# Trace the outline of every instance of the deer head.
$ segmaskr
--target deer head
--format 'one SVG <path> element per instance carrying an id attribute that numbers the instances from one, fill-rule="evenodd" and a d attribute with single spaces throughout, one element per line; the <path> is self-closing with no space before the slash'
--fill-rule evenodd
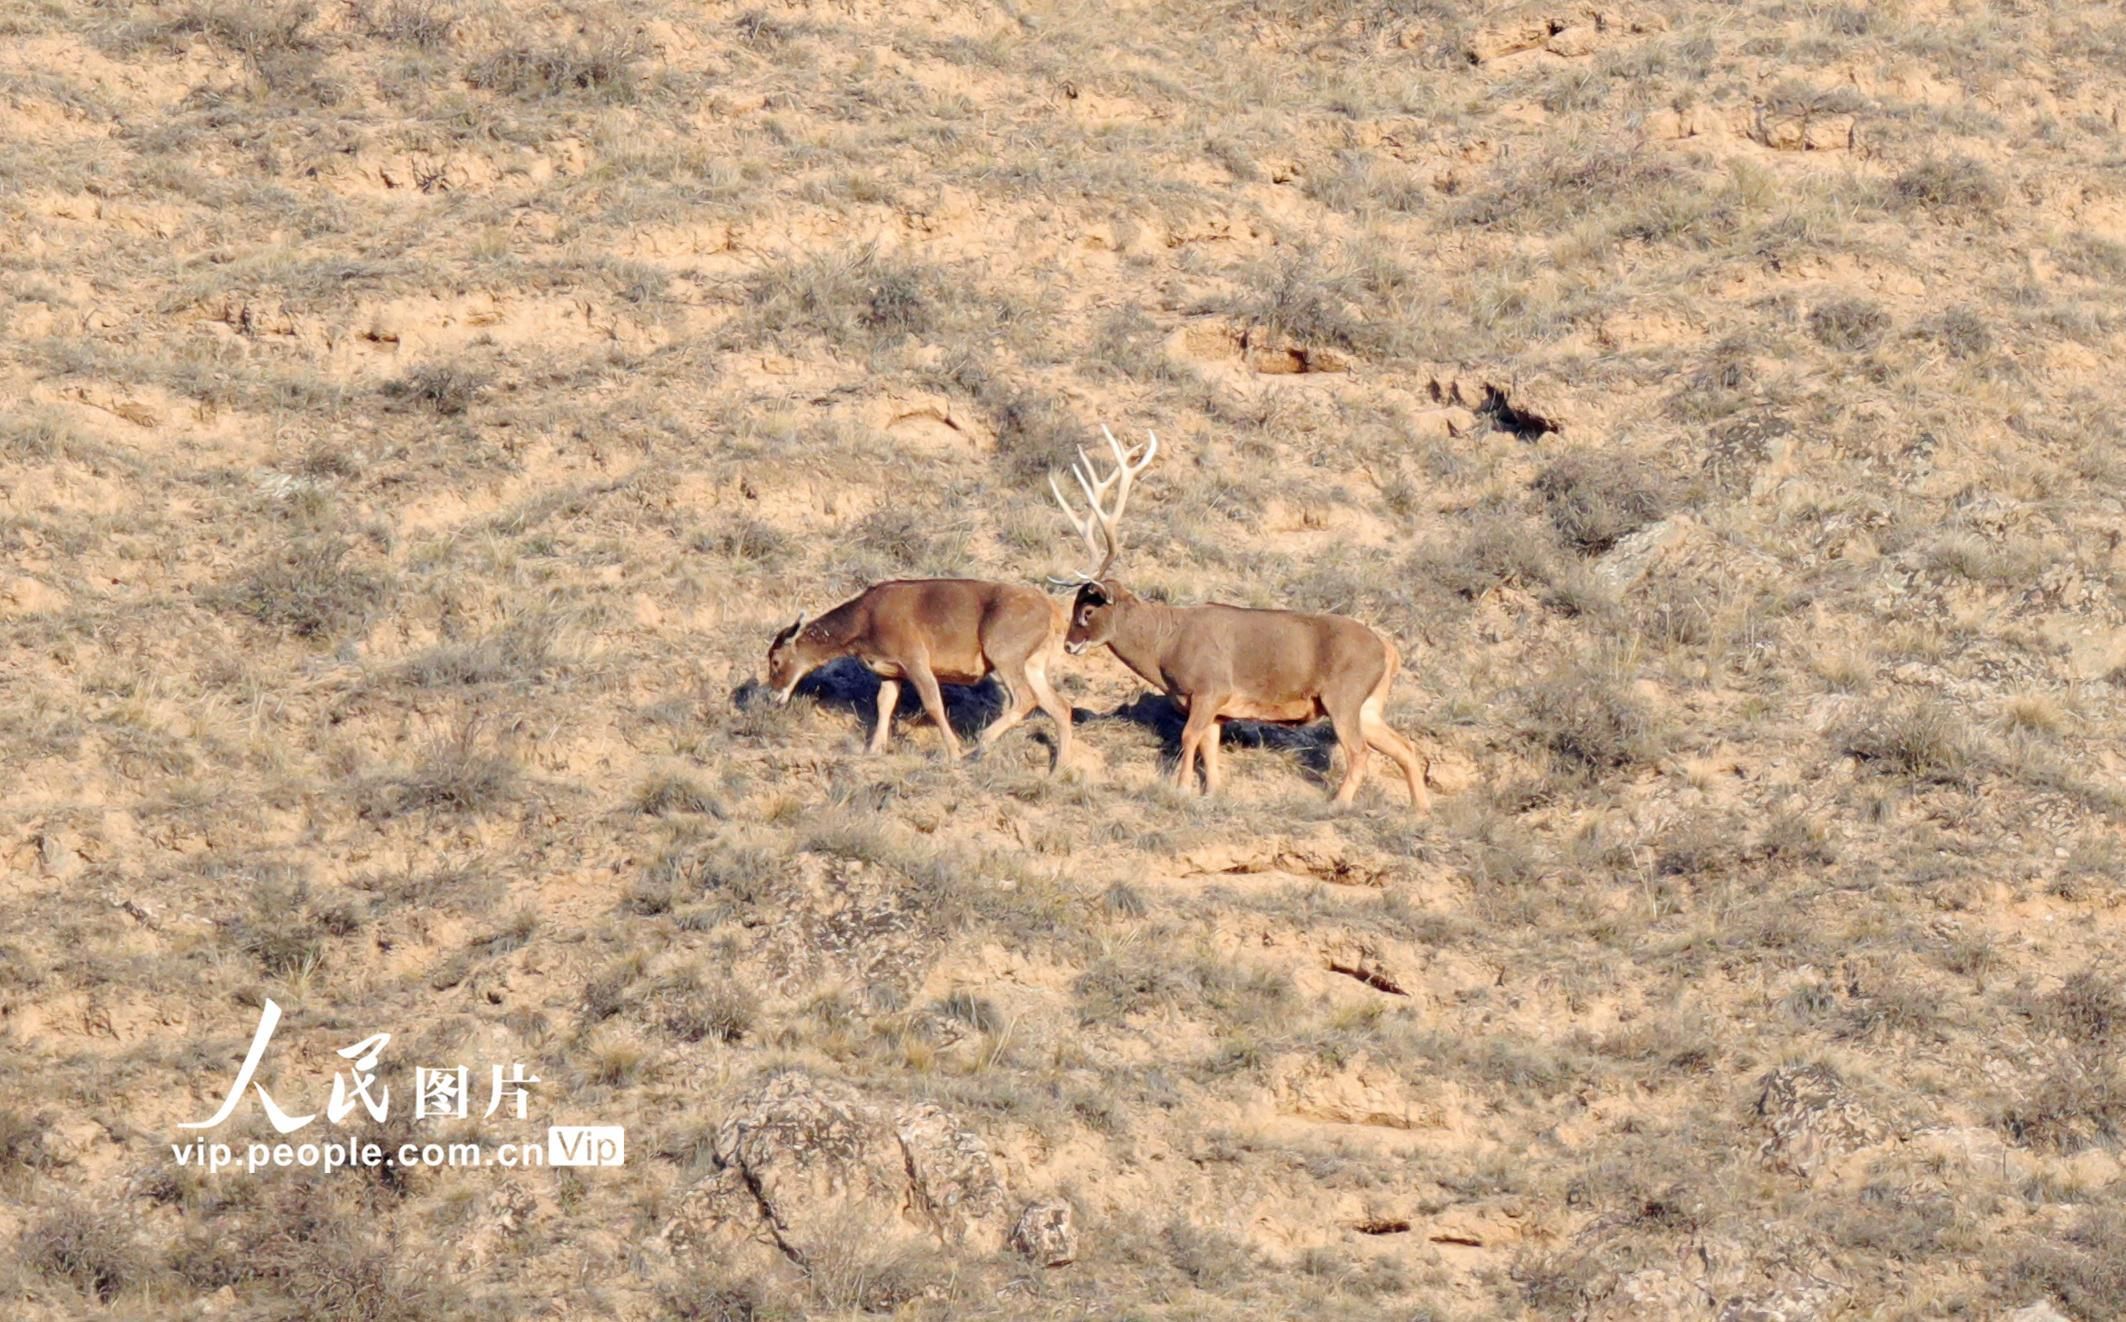
<path id="1" fill-rule="evenodd" d="M 775 691 L 780 702 L 787 703 L 796 685 L 812 667 L 808 662 L 803 645 L 804 615 L 801 611 L 793 624 L 775 635 L 770 644 L 767 669 L 769 687 Z"/>
<path id="2" fill-rule="evenodd" d="M 1058 586 L 1078 588 L 1064 645 L 1073 656 L 1106 641 L 1113 629 L 1112 606 L 1118 600 L 1132 600 L 1126 589 L 1107 580 L 1120 548 L 1118 529 L 1135 478 L 1147 468 L 1159 450 L 1156 435 L 1147 431 L 1147 441 L 1140 451 L 1124 447 L 1104 424 L 1101 429 L 1114 456 L 1114 468 L 1104 477 L 1098 476 L 1094 462 L 1082 447 L 1070 471 L 1087 502 L 1087 514 L 1082 518 L 1074 511 L 1052 471 L 1049 476 L 1052 493 L 1074 529 L 1083 539 L 1095 568 L 1049 582 Z"/>

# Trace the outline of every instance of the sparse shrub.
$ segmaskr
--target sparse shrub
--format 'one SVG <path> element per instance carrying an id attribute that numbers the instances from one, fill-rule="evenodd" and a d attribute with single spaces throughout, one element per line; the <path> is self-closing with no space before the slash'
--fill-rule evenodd
<path id="1" fill-rule="evenodd" d="M 2002 708 L 2002 724 L 2010 731 L 2055 737 L 2065 732 L 2069 723 L 2068 715 L 2056 701 L 2041 693 L 2026 693 L 2010 697 Z"/>
<path id="2" fill-rule="evenodd" d="M 1458 222 L 1488 228 L 1539 230 L 1580 223 L 1600 211 L 1623 204 L 1643 208 L 1657 196 L 1703 195 L 1708 191 L 1684 174 L 1667 158 L 1655 152 L 1567 143 L 1527 164 L 1496 172 L 1490 185 L 1461 202 L 1451 213 Z"/>
<path id="3" fill-rule="evenodd" d="M 1934 157 L 1914 165 L 1897 176 L 1892 185 L 1892 194 L 1899 204 L 1908 208 L 1967 216 L 1990 216 L 2005 202 L 2005 190 L 1989 168 L 1967 156 Z"/>
<path id="4" fill-rule="evenodd" d="M 752 1034 L 759 1016 L 758 1002 L 753 993 L 742 985 L 726 979 L 705 984 L 687 983 L 674 988 L 665 996 L 661 1022 L 665 1030 L 681 1041 L 690 1043 L 710 1040 L 726 1043 L 738 1042 Z"/>
<path id="5" fill-rule="evenodd" d="M 852 540 L 856 545 L 880 555 L 897 570 L 911 571 L 930 566 L 942 567 L 956 561 L 964 551 L 964 540 L 956 528 L 941 525 L 938 514 L 916 510 L 901 504 L 887 504 L 874 510 L 857 523 Z"/>
<path id="6" fill-rule="evenodd" d="M 513 796 L 519 784 L 519 767 L 513 759 L 483 744 L 476 721 L 464 724 L 455 733 L 433 742 L 417 767 L 379 777 L 365 788 L 364 815 L 387 817 L 425 810 L 471 814 L 491 809 Z"/>
<path id="7" fill-rule="evenodd" d="M 261 970 L 269 977 L 282 978 L 294 977 L 315 969 L 322 963 L 326 946 L 324 929 L 312 916 L 297 909 L 262 903 L 252 917 L 239 923 L 235 931 L 239 948 L 258 963 Z"/>
<path id="8" fill-rule="evenodd" d="M 680 1281 L 661 1290 L 657 1298 L 664 1314 L 675 1322 L 769 1322 L 794 1315 L 775 1303 L 771 1294 L 761 1283 L 749 1280 L 730 1280 L 711 1275 L 705 1277 L 699 1268 L 690 1266 Z"/>
<path id="9" fill-rule="evenodd" d="M 624 912 L 646 917 L 655 917 L 671 912 L 675 903 L 675 889 L 666 881 L 650 876 L 644 876 L 633 883 L 620 906 Z"/>
<path id="10" fill-rule="evenodd" d="M 2097 1206 L 2081 1210 L 2064 1236 L 2048 1225 L 2037 1232 L 2037 1241 L 2021 1248 L 2010 1266 L 1986 1275 L 2001 1303 L 2009 1307 L 2025 1304 L 2034 1297 L 2056 1301 L 2069 1317 L 2090 1319 L 2126 1317 L 2126 1218 L 2114 1207 Z"/>
<path id="11" fill-rule="evenodd" d="M 744 326 L 751 338 L 820 337 L 838 349 L 870 351 L 890 347 L 912 337 L 931 337 L 963 315 L 945 277 L 928 267 L 881 253 L 868 246 L 782 262 L 759 271 L 748 281 L 746 293 L 751 313 Z"/>
<path id="12" fill-rule="evenodd" d="M 715 814 L 720 812 L 720 805 L 709 791 L 693 778 L 680 773 L 662 772 L 651 775 L 639 786 L 632 799 L 632 806 L 637 813 L 660 816 L 675 813 Z"/>
<path id="13" fill-rule="evenodd" d="M 1557 575 L 1558 543 L 1549 530 L 1525 518 L 1504 512 L 1477 514 L 1459 537 L 1443 548 L 1423 549 L 1413 554 L 1407 570 L 1413 579 L 1431 581 L 1471 601 L 1505 585 L 1529 590 L 1549 585 Z"/>
<path id="14" fill-rule="evenodd" d="M 35 1116 L 9 1106 L 0 1106 L 0 1188 L 4 1188 L 12 1177 L 46 1168 L 51 1164 L 51 1158 L 43 1143 L 43 1137 L 49 1126 L 47 1117 Z"/>
<path id="15" fill-rule="evenodd" d="M 148 1272 L 148 1259 L 133 1236 L 133 1219 L 116 1211 L 97 1208 L 83 1202 L 68 1202 L 33 1222 L 22 1233 L 17 1247 L 23 1262 L 48 1277 L 68 1282 L 105 1305 L 126 1289 L 142 1280 Z"/>
<path id="16" fill-rule="evenodd" d="M 1953 308 L 1924 321 L 1917 327 L 1917 334 L 1936 342 L 1956 360 L 1969 360 L 1983 357 L 1992 351 L 1995 341 L 1990 325 L 1984 318 L 1970 308 Z"/>
<path id="17" fill-rule="evenodd" d="M 775 877 L 787 868 L 780 856 L 763 848 L 718 841 L 700 845 L 684 846 L 667 851 L 652 864 L 648 874 L 651 881 L 666 881 L 685 892 L 718 898 L 734 904 L 751 905 L 766 897 Z"/>
<path id="18" fill-rule="evenodd" d="M 826 1312 L 891 1312 L 935 1288 L 936 1279 L 931 1257 L 917 1251 L 910 1242 L 895 1236 L 882 1236 L 860 1215 L 850 1211 L 837 1218 L 808 1239 L 802 1265 L 808 1287 L 818 1306 Z"/>
<path id="19" fill-rule="evenodd" d="M 1102 907 L 1110 918 L 1132 919 L 1141 918 L 1149 911 L 1149 906 L 1139 890 L 1127 882 L 1118 880 L 1110 885 L 1102 897 Z"/>
<path id="20" fill-rule="evenodd" d="M 387 397 L 446 417 L 464 414 L 478 398 L 485 385 L 485 376 L 473 371 L 448 364 L 427 364 L 383 384 L 382 390 Z"/>
<path id="21" fill-rule="evenodd" d="M 1114 310 L 1099 323 L 1090 350 L 1093 361 L 1127 378 L 1150 382 L 1182 380 L 1187 375 L 1169 358 L 1159 326 L 1139 307 L 1130 305 Z"/>
<path id="22" fill-rule="evenodd" d="M 1308 197 L 1335 211 L 1358 213 L 1379 210 L 1412 215 L 1423 210 L 1429 188 L 1401 163 L 1384 162 L 1368 151 L 1340 151 L 1332 168 L 1309 172 L 1304 185 Z"/>
<path id="23" fill-rule="evenodd" d="M 387 40 L 415 46 L 425 50 L 441 49 L 451 44 L 460 15 L 451 0 L 386 0 L 383 4 L 367 10 L 366 24 L 371 35 Z"/>
<path id="24" fill-rule="evenodd" d="M 2126 992 L 2116 980 L 2091 969 L 2083 969 L 2069 976 L 2063 985 L 2042 1002 L 2040 1016 L 2043 1021 L 2076 1041 L 2102 1047 L 2126 1032 Z"/>
<path id="25" fill-rule="evenodd" d="M 1004 1028 L 1004 1020 L 993 1004 L 986 999 L 966 991 L 956 991 L 947 996 L 937 1007 L 943 1014 L 966 1024 L 979 1032 L 994 1035 Z"/>
<path id="26" fill-rule="evenodd" d="M 2109 283 L 2126 285 L 2126 243 L 2085 232 L 2075 235 L 2062 254 L 2062 266 L 2070 272 L 2083 278 Z"/>
<path id="27" fill-rule="evenodd" d="M 634 101 L 640 90 L 639 63 L 644 52 L 631 40 L 607 34 L 586 42 L 547 47 L 516 45 L 500 49 L 470 64 L 464 76 L 472 86 L 532 101 L 579 94 L 607 102 Z"/>
<path id="28" fill-rule="evenodd" d="M 164 32 L 171 37 L 187 37 L 197 33 L 243 56 L 272 82 L 272 75 L 285 68 L 290 58 L 309 54 L 317 44 L 309 29 L 316 16 L 316 7 L 307 0 L 260 0 L 256 3 L 244 3 L 240 0 L 190 0 L 168 23 Z"/>
<path id="29" fill-rule="evenodd" d="M 1807 323 L 1810 335 L 1826 347 L 1843 352 L 1861 352 L 1873 348 L 1882 341 L 1890 325 L 1889 315 L 1877 305 L 1865 299 L 1841 298 L 1819 305 L 1808 314 Z"/>
<path id="30" fill-rule="evenodd" d="M 2126 1133 L 2126 1081 L 2111 1060 L 2065 1056 L 2023 1097 L 2002 1110 L 1995 1124 L 2013 1140 L 2033 1147 L 2071 1154 L 2099 1143 L 2114 1144 Z"/>
<path id="31" fill-rule="evenodd" d="M 68 453 L 79 440 L 71 429 L 57 414 L 41 409 L 12 409 L 0 418 L 0 458 L 22 461 L 48 461 Z"/>
<path id="32" fill-rule="evenodd" d="M 1692 820 L 1664 836 L 1656 851 L 1655 866 L 1658 873 L 1665 876 L 1700 877 L 1723 872 L 1733 867 L 1739 858 L 1738 837 L 1732 822 L 1703 818 Z"/>
<path id="33" fill-rule="evenodd" d="M 1925 701 L 1907 704 L 1861 721 L 1845 730 L 1842 743 L 1844 753 L 1875 764 L 1892 773 L 1924 781 L 1949 783 L 1960 780 L 1973 758 L 1962 722 L 1945 706 Z"/>
<path id="34" fill-rule="evenodd" d="M 989 417 L 996 433 L 995 456 L 1014 480 L 1039 477 L 1069 462 L 1088 431 L 1056 398 L 1040 389 L 1000 374 L 987 360 L 968 355 L 953 358 L 934 378 L 936 386 L 970 397 Z"/>
<path id="35" fill-rule="evenodd" d="M 1249 272 L 1247 289 L 1229 308 L 1270 333 L 1302 345 L 1335 347 L 1358 353 L 1381 347 L 1382 337 L 1361 311 L 1356 273 L 1348 269 L 1328 267 L 1317 253 L 1298 253 L 1280 263 L 1257 267 Z"/>
<path id="36" fill-rule="evenodd" d="M 390 597 L 394 580 L 382 572 L 347 565 L 353 546 L 335 535 L 317 534 L 298 537 L 278 554 L 268 557 L 216 594 L 223 604 L 266 625 L 303 638 L 319 638 L 353 631 L 365 625 Z"/>
<path id="37" fill-rule="evenodd" d="M 2033 578 L 2044 558 L 2044 547 L 2031 539 L 2012 536 L 1998 541 L 1967 529 L 1951 529 L 1934 538 L 1924 549 L 1928 568 L 1984 584 L 2023 586 Z"/>
<path id="38" fill-rule="evenodd" d="M 1211 1286 L 1244 1278 L 1252 1265 L 1251 1255 L 1243 1241 L 1224 1231 L 1196 1224 L 1176 1217 L 1166 1228 L 1163 1237 L 1169 1260 L 1187 1278 L 1198 1285 Z"/>
<path id="39" fill-rule="evenodd" d="M 1668 502 L 1666 486 L 1646 464 L 1628 457 L 1613 456 L 1601 461 L 1583 456 L 1566 456 L 1553 462 L 1537 476 L 1532 487 L 1542 498 L 1551 521 L 1567 544 L 1586 555 L 1601 554 L 1627 535 L 1662 517 Z"/>
<path id="40" fill-rule="evenodd" d="M 548 616 L 516 621 L 495 633 L 468 643 L 441 643 L 411 657 L 397 669 L 397 681 L 422 689 L 474 688 L 502 684 L 530 684 L 545 674 L 556 663 L 555 644 L 560 625 Z"/>
<path id="41" fill-rule="evenodd" d="M 1523 697 L 1526 727 L 1537 740 L 1572 766 L 1598 773 L 1656 762 L 1665 748 L 1660 729 L 1651 707 L 1633 691 L 1621 676 L 1595 671 L 1562 674 L 1528 690 Z"/>
<path id="42" fill-rule="evenodd" d="M 1755 853 L 1768 861 L 1791 866 L 1817 865 L 1832 862 L 1835 856 L 1822 826 L 1801 813 L 1783 810 L 1772 815 L 1755 843 Z"/>
<path id="43" fill-rule="evenodd" d="M 698 533 L 689 544 L 694 551 L 720 555 L 749 564 L 757 564 L 782 561 L 792 553 L 794 545 L 788 536 L 772 526 L 750 518 L 741 516 L 728 520 L 718 531 Z"/>
<path id="44" fill-rule="evenodd" d="M 1074 984 L 1082 1024 L 1110 1023 L 1160 1004 L 1176 1003 L 1186 990 L 1181 978 L 1164 958 L 1115 954 L 1099 962 L 1079 977 Z"/>
<path id="45" fill-rule="evenodd" d="M 774 17 L 761 10 L 753 9 L 742 12 L 734 22 L 733 27 L 741 43 L 751 47 L 771 49 L 785 45 L 804 31 L 803 26 Z"/>

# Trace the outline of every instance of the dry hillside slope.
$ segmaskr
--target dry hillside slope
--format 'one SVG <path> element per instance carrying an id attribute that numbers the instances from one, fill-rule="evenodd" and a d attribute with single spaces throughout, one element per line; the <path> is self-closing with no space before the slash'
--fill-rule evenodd
<path id="1" fill-rule="evenodd" d="M 0 1313 L 10 1318 L 919 1317 L 1814 1319 L 2126 1315 L 2126 767 L 2126 376 L 2126 30 L 2113 3 L 1850 3 L 879 0 L 751 7 L 655 0 L 16 0 L 0 9 L 0 930 Z M 1161 784 L 1179 723 L 1104 653 L 1059 667 L 1080 738 L 1060 779 L 1039 717 L 977 761 L 947 763 L 909 696 L 893 749 L 864 756 L 873 684 L 837 667 L 776 708 L 754 685 L 770 635 L 881 577 L 970 574 L 1036 583 L 1078 555 L 1042 477 L 1105 423 L 1164 443 L 1132 502 L 1125 573 L 1140 593 L 1351 613 L 1396 639 L 1404 664 L 1389 718 L 1432 752 L 1434 813 L 1415 819 L 1383 758 L 1353 810 L 1330 809 L 1337 755 L 1322 731 L 1235 729 L 1218 800 Z M 556 1122 L 626 1125 L 621 1169 L 200 1172 L 170 1155 L 225 1095 L 268 998 L 285 1012 L 259 1080 L 291 1111 L 322 1111 L 343 1049 L 379 1031 L 394 1107 L 304 1135 L 535 1140 Z M 517 1064 L 539 1077 L 525 1118 L 414 1119 L 414 1068 Z M 981 688 L 953 695 L 964 734 L 999 701 Z M 220 1136 L 274 1137 L 248 1099 Z"/>

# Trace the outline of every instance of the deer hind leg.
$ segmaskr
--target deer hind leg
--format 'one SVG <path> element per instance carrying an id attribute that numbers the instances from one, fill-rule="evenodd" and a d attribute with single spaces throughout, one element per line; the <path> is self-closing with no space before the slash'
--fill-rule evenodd
<path id="1" fill-rule="evenodd" d="M 1215 737 L 1217 730 L 1216 712 L 1223 699 L 1194 695 L 1190 697 L 1189 713 L 1181 738 L 1180 758 L 1175 775 L 1175 784 L 1182 789 L 1192 788 L 1194 779 L 1194 763 L 1207 734 Z M 1216 752 L 1205 753 L 1205 765 L 1207 782 Z"/>
<path id="2" fill-rule="evenodd" d="M 1038 704 L 1056 726 L 1057 740 L 1052 770 L 1061 771 L 1069 751 L 1072 733 L 1072 719 L 1070 707 L 1060 700 L 1049 683 L 1046 672 L 1047 654 L 1037 652 L 1026 665 L 1026 678 Z"/>
<path id="3" fill-rule="evenodd" d="M 926 712 L 937 726 L 950 756 L 956 759 L 962 755 L 961 745 L 950 725 L 937 682 L 926 657 L 919 657 L 906 666 L 907 676 L 916 688 Z"/>
<path id="4" fill-rule="evenodd" d="M 1380 698 L 1370 698 L 1361 708 L 1362 731 L 1366 742 L 1395 760 L 1404 773 L 1414 813 L 1429 812 L 1429 796 L 1423 783 L 1430 762 L 1410 740 L 1387 725 L 1380 711 Z"/>
<path id="5" fill-rule="evenodd" d="M 897 679 L 881 679 L 878 693 L 876 726 L 868 746 L 868 752 L 875 754 L 883 752 L 887 746 L 894 714 L 897 708 L 901 685 Z"/>
<path id="6" fill-rule="evenodd" d="M 1335 804 L 1348 804 L 1353 801 L 1363 781 L 1370 747 L 1364 733 L 1362 707 L 1351 709 L 1340 705 L 1329 712 L 1338 743 L 1344 753 L 1346 765 L 1345 775 L 1332 800 Z"/>

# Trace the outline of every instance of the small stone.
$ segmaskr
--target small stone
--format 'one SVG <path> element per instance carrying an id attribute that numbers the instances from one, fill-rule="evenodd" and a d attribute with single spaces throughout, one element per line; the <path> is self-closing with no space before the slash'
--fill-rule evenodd
<path id="1" fill-rule="evenodd" d="M 62 830 L 46 829 L 39 841 L 40 861 L 46 875 L 56 879 L 68 878 L 81 870 L 82 862 L 71 837 Z"/>
<path id="2" fill-rule="evenodd" d="M 1072 1205 L 1062 1199 L 1043 1199 L 1030 1204 L 1020 1215 L 1011 1233 L 1010 1242 L 1013 1249 L 1033 1263 L 1046 1267 L 1060 1267 L 1073 1263 L 1078 1255 Z"/>

